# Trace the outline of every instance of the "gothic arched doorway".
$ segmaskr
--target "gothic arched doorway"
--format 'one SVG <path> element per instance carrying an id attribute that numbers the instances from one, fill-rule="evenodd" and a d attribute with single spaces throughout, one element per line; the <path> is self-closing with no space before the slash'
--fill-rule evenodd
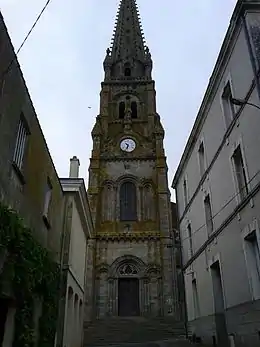
<path id="1" fill-rule="evenodd" d="M 110 268 L 109 275 L 109 300 L 110 314 L 118 316 L 138 316 L 143 315 L 144 311 L 143 289 L 144 285 L 144 280 L 143 275 L 147 265 L 139 258 L 130 255 L 126 255 L 116 259 Z"/>

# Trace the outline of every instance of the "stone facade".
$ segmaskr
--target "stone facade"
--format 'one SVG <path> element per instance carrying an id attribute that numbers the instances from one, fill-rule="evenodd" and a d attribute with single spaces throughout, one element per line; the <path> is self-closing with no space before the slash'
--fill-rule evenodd
<path id="1" fill-rule="evenodd" d="M 173 182 L 173 186 L 176 190 L 180 233 L 183 253 L 183 264 L 186 292 L 187 311 L 191 333 L 214 345 L 227 346 L 259 346 L 260 314 L 259 308 L 260 290 L 260 266 L 259 205 L 260 201 L 259 188 L 259 173 L 260 167 L 259 154 L 259 133 L 260 121 L 259 114 L 260 92 L 258 75 L 259 71 L 260 1 L 238 1 L 207 90 Z"/>
<path id="2" fill-rule="evenodd" d="M 133 0 L 123 0 L 120 5 L 115 34 L 112 46 L 112 50 L 108 49 L 104 64 L 105 75 L 100 96 L 100 111 L 92 131 L 93 147 L 89 170 L 89 180 L 88 193 L 96 233 L 95 256 L 95 300 L 93 313 L 95 317 L 116 316 L 120 314 L 119 304 L 123 305 L 120 298 L 124 293 L 120 292 L 120 285 L 125 279 L 138 281 L 137 305 L 139 310 L 134 314 L 151 316 L 168 315 L 179 317 L 179 311 L 175 255 L 174 250 L 175 244 L 171 234 L 172 226 L 170 196 L 167 179 L 167 166 L 163 145 L 164 131 L 156 107 L 154 82 L 151 77 L 152 63 L 150 52 L 143 42 L 136 5 Z M 121 192 L 125 183 L 129 183 L 134 197 L 132 201 L 136 212 L 135 218 L 126 219 L 122 218 L 123 200 Z M 134 140 L 134 151 L 126 151 Z M 124 149 L 124 140 L 128 141 Z"/>

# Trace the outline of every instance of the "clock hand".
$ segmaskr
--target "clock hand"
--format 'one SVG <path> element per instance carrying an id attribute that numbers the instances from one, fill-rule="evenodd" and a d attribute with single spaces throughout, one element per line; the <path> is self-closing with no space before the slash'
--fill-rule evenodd
<path id="1" fill-rule="evenodd" d="M 129 144 L 127 142 L 126 145 L 127 146 L 126 149 L 128 149 L 129 148 Z"/>

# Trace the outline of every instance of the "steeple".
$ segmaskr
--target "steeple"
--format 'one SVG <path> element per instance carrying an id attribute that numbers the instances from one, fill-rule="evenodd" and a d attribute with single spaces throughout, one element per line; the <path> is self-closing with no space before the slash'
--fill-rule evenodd
<path id="1" fill-rule="evenodd" d="M 149 49 L 145 44 L 142 28 L 140 21 L 139 12 L 136 4 L 136 0 L 121 0 L 116 18 L 114 33 L 112 40 L 111 47 L 107 49 L 107 54 L 104 62 L 105 80 L 124 79 L 151 79 L 152 61 Z"/>

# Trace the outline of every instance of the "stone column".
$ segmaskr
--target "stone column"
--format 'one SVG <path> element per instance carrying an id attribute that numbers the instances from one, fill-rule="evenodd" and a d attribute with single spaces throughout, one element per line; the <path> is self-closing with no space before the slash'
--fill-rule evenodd
<path id="1" fill-rule="evenodd" d="M 78 342 L 78 346 L 80 347 L 82 346 L 83 330 L 83 304 L 81 300 L 79 300 L 79 325 Z"/>
<path id="2" fill-rule="evenodd" d="M 158 299 L 159 311 L 159 315 L 162 316 L 163 314 L 163 292 L 162 277 L 161 277 L 159 278 L 158 279 Z"/>
<path id="3" fill-rule="evenodd" d="M 111 316 L 113 315 L 113 288 L 114 280 L 111 278 L 109 278 L 108 281 L 108 315 Z"/>
<path id="4" fill-rule="evenodd" d="M 158 285 L 157 276 L 152 275 L 151 277 L 150 286 L 150 297 L 151 315 L 153 316 L 157 316 L 158 314 Z"/>
<path id="5" fill-rule="evenodd" d="M 118 279 L 117 277 L 114 281 L 114 296 L 113 300 L 114 306 L 114 315 L 117 316 L 118 316 Z"/>
<path id="6" fill-rule="evenodd" d="M 139 187 L 139 205 L 138 207 L 140 212 L 139 219 L 140 220 L 144 220 L 145 217 L 144 212 L 144 198 L 143 194 L 144 194 L 143 186 L 141 184 Z"/>
<path id="7" fill-rule="evenodd" d="M 148 263 L 152 263 L 153 261 L 152 247 L 153 245 L 152 240 L 149 239 L 147 242 L 148 251 L 147 249 L 147 251 Z"/>
<path id="8" fill-rule="evenodd" d="M 140 314 L 141 316 L 145 315 L 145 311 L 144 294 L 144 278 L 140 278 L 139 281 L 139 290 L 140 296 L 139 300 L 140 308 Z"/>
<path id="9" fill-rule="evenodd" d="M 161 258 L 162 256 L 163 275 L 163 286 L 164 308 L 164 316 L 170 315 L 171 316 L 175 315 L 176 311 L 176 296 L 177 294 L 175 285 L 177 273 L 174 270 L 174 266 L 172 256 L 173 249 L 172 246 L 172 241 L 170 236 L 172 228 L 171 217 L 170 194 L 168 189 L 167 172 L 167 167 L 166 163 L 165 158 L 163 158 L 157 162 L 158 184 L 159 211 L 160 221 L 160 229 L 162 236 L 162 251 Z"/>
<path id="10" fill-rule="evenodd" d="M 144 312 L 145 316 L 149 316 L 150 314 L 150 302 L 149 285 L 149 280 L 150 279 L 146 278 L 144 280 Z"/>
<path id="11" fill-rule="evenodd" d="M 172 251 L 171 239 L 169 238 L 164 238 L 162 241 L 162 246 L 163 274 L 163 284 L 164 310 L 164 314 L 165 316 L 170 315 L 174 315 L 174 311 L 173 307 L 174 303 L 174 291 L 173 270 L 172 257 L 171 253 L 173 250 Z"/>
<path id="12" fill-rule="evenodd" d="M 107 275 L 105 272 L 101 272 L 99 276 L 99 317 L 104 317 L 107 315 L 108 301 L 107 302 L 108 296 L 108 290 Z"/>
<path id="13" fill-rule="evenodd" d="M 75 295 L 74 302 L 74 316 L 73 327 L 74 325 L 72 336 L 73 334 L 73 346 L 78 347 L 79 347 L 78 342 L 79 324 L 79 317 L 78 319 L 79 311 L 79 300 L 77 295 Z"/>
<path id="14" fill-rule="evenodd" d="M 90 238 L 87 242 L 86 263 L 86 271 L 85 275 L 84 294 L 85 299 L 84 316 L 84 321 L 89 321 L 92 319 L 94 307 L 94 300 L 95 302 L 94 293 L 94 271 L 93 267 L 94 259 L 95 244 L 95 240 L 90 240 Z"/>
<path id="15" fill-rule="evenodd" d="M 68 340 L 69 346 L 73 346 L 73 342 L 74 333 L 73 329 L 74 325 L 74 313 L 75 315 L 74 309 L 74 305 L 75 295 L 73 292 L 73 295 L 71 297 L 70 307 L 69 322 L 69 338 Z"/>
<path id="16" fill-rule="evenodd" d="M 95 301 L 94 310 L 94 316 L 95 318 L 99 318 L 100 314 L 99 310 L 100 304 L 100 275 L 98 274 L 95 279 L 95 291 L 94 296 L 95 294 L 95 298 L 94 303 Z"/>

